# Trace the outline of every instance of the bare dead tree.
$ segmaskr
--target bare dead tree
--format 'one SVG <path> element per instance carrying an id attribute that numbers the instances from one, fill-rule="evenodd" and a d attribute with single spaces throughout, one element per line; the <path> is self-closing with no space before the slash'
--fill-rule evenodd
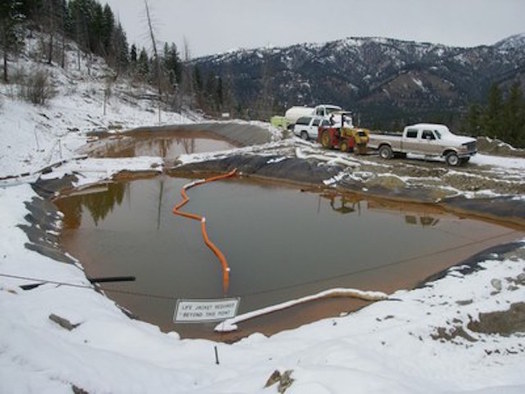
<path id="1" fill-rule="evenodd" d="M 153 53 L 154 59 L 153 59 L 155 66 L 157 83 L 158 93 L 158 108 L 159 124 L 161 121 L 161 110 L 162 88 L 162 83 L 161 72 L 160 59 L 157 50 L 156 42 L 149 8 L 148 1 L 144 0 L 147 20 L 149 32 L 152 44 Z"/>
<path id="2" fill-rule="evenodd" d="M 160 82 L 160 60 L 158 54 L 154 32 L 152 23 L 151 16 L 147 0 L 144 0 L 147 20 L 149 33 L 152 44 L 152 48 L 154 57 L 154 61 L 156 69 L 157 75 L 158 85 L 158 89 L 159 97 L 162 93 L 162 90 Z"/>
<path id="3" fill-rule="evenodd" d="M 184 35 L 183 40 L 183 61 L 182 84 L 181 89 L 183 94 L 187 99 L 186 105 L 191 108 L 193 104 L 194 96 L 194 90 L 193 73 L 192 68 L 190 64 L 191 58 L 191 52 L 190 48 L 189 43 L 186 37 Z M 184 100 L 181 100 L 181 108 L 183 103 Z"/>

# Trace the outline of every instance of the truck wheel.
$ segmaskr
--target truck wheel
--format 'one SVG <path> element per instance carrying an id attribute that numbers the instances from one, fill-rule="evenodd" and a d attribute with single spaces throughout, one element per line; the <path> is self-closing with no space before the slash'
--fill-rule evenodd
<path id="1" fill-rule="evenodd" d="M 302 131 L 300 135 L 301 137 L 301 139 L 306 140 L 308 140 L 308 133 L 306 131 Z"/>
<path id="2" fill-rule="evenodd" d="M 383 159 L 390 159 L 393 157 L 393 153 L 391 147 L 387 145 L 384 145 L 379 148 L 379 156 Z"/>
<path id="3" fill-rule="evenodd" d="M 342 152 L 348 152 L 349 150 L 349 143 L 345 140 L 344 140 L 340 142 L 339 147 Z"/>
<path id="4" fill-rule="evenodd" d="M 459 165 L 460 161 L 459 157 L 458 156 L 455 152 L 451 152 L 447 154 L 445 158 L 446 163 L 450 166 L 455 166 Z"/>
<path id="5" fill-rule="evenodd" d="M 329 131 L 325 131 L 322 133 L 321 140 L 321 145 L 325 148 L 330 149 L 332 148 L 332 144 L 331 137 Z"/>

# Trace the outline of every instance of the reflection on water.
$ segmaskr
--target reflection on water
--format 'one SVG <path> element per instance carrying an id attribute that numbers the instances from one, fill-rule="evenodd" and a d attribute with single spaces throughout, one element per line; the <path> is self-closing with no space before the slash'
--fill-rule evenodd
<path id="1" fill-rule="evenodd" d="M 334 212 L 337 212 L 342 214 L 346 214 L 354 212 L 357 210 L 358 214 L 361 210 L 360 200 L 363 198 L 355 195 L 343 195 L 330 193 L 321 195 L 323 197 L 330 201 L 330 206 Z"/>
<path id="2" fill-rule="evenodd" d="M 72 194 L 75 198 L 62 199 L 61 204 L 63 211 L 68 213 L 64 219 L 64 224 L 66 228 L 78 228 L 81 224 L 82 213 L 84 209 L 88 210 L 96 226 L 100 220 L 103 220 L 113 209 L 115 205 L 121 204 L 124 196 L 124 189 L 127 184 L 121 183 L 108 183 L 96 187 Z"/>
<path id="3" fill-rule="evenodd" d="M 357 195 L 349 195 L 330 192 L 321 194 L 322 197 L 328 200 L 333 211 L 341 214 L 345 214 L 357 212 L 359 215 L 361 212 L 361 202 L 364 197 Z M 434 226 L 439 223 L 439 219 L 428 215 L 428 213 L 421 213 L 420 215 L 414 214 L 406 214 L 404 217 L 405 223 L 411 225 L 418 225 L 423 227 L 430 226 Z M 383 204 L 371 203 L 368 204 L 368 209 L 373 209 L 376 211 L 382 210 L 384 212 L 393 212 L 401 214 L 404 210 L 399 209 L 399 204 L 396 205 L 391 203 L 389 207 L 388 203 L 383 202 Z"/>
<path id="4" fill-rule="evenodd" d="M 108 290 L 108 295 L 143 319 L 157 324 L 165 330 L 196 330 L 195 326 L 175 326 L 171 321 L 177 298 L 220 298 L 224 296 L 241 297 L 240 314 L 249 311 L 337 287 L 381 290 L 390 292 L 402 286 L 409 286 L 470 254 L 464 247 L 508 233 L 509 229 L 443 214 L 435 209 L 402 211 L 400 207 L 347 195 L 305 193 L 294 189 L 234 180 L 214 182 L 189 190 L 190 202 L 184 207 L 185 211 L 198 213 L 206 216 L 209 236 L 227 257 L 231 272 L 229 294 L 223 294 L 221 265 L 203 243 L 199 223 L 172 214 L 172 206 L 180 201 L 180 189 L 189 180 L 165 177 L 107 185 L 107 191 L 64 198 L 56 202 L 65 215 L 62 243 L 67 250 L 82 261 L 88 275 L 99 277 L 103 276 L 134 275 L 138 280 L 134 283 L 104 285 L 106 289 L 117 289 L 151 295 L 145 296 L 114 293 Z"/>
<path id="5" fill-rule="evenodd" d="M 420 217 L 412 215 L 406 215 L 405 218 L 405 222 L 408 224 L 417 225 L 421 225 L 422 227 L 429 226 L 434 226 L 439 223 L 439 219 L 434 218 L 429 216 L 422 216 Z"/>
<path id="6" fill-rule="evenodd" d="M 164 158 L 172 159 L 177 157 L 182 154 L 190 154 L 202 152 L 212 152 L 233 149 L 235 145 L 221 138 L 210 132 L 182 131 L 157 131 L 153 132 L 134 132 L 116 136 L 109 137 L 92 143 L 89 147 L 85 148 L 85 153 L 89 153 L 92 157 L 113 157 L 158 156 Z"/>

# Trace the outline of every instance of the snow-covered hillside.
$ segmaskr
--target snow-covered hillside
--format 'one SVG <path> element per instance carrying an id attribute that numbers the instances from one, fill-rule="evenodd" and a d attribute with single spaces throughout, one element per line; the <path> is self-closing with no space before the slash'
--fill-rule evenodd
<path id="1" fill-rule="evenodd" d="M 16 62 L 10 62 L 9 69 L 13 83 L 8 85 L 0 84 L 0 136 L 5 147 L 2 151 L 0 177 L 13 176 L 35 171 L 56 162 L 74 157 L 76 149 L 85 143 L 87 132 L 129 129 L 141 125 L 159 125 L 159 115 L 156 103 L 152 98 L 156 93 L 148 86 L 120 78 L 115 82 L 107 83 L 114 78 L 114 72 L 98 57 L 87 57 L 84 53 L 78 60 L 76 44 L 70 43 L 66 58 L 65 70 L 56 64 L 50 65 L 33 60 L 40 57 L 39 42 L 38 38 L 26 39 L 26 48 Z M 37 70 L 42 70 L 48 74 L 56 94 L 45 106 L 35 106 L 19 98 L 20 85 L 16 82 Z M 181 115 L 176 113 L 161 111 L 160 124 L 185 123 L 199 118 L 192 114 Z"/>
<path id="2" fill-rule="evenodd" d="M 92 62 L 88 74 L 86 61 L 75 70 L 73 49 L 67 71 L 57 66 L 44 66 L 52 75 L 58 94 L 46 107 L 33 106 L 16 98 L 16 85 L 1 85 L 0 114 L 0 171 L 0 309 L 0 393 L 278 393 L 459 393 L 521 393 L 525 391 L 523 331 L 499 334 L 489 331 L 487 322 L 495 318 L 488 312 L 507 312 L 506 316 L 524 316 L 520 306 L 525 298 L 525 243 L 480 257 L 477 270 L 467 266 L 455 268 L 445 277 L 417 290 L 398 292 L 356 313 L 324 320 L 270 337 L 254 334 L 234 344 L 216 343 L 205 340 L 181 340 L 176 332 L 165 334 L 153 325 L 128 318 L 112 301 L 93 289 L 79 265 L 61 263 L 27 249 L 28 237 L 19 225 L 28 224 L 28 211 L 24 203 L 38 197 L 29 183 L 41 174 L 37 172 L 55 161 L 70 160 L 70 167 L 86 182 L 95 181 L 120 169 L 144 169 L 163 162 L 158 157 L 120 160 L 96 159 L 75 162 L 76 149 L 86 142 L 88 131 L 158 124 L 158 117 L 149 100 L 140 100 L 142 86 L 130 90 L 126 80 L 116 83 L 104 115 L 103 110 L 106 68 L 100 58 Z M 160 117 L 163 123 L 188 122 L 192 116 L 163 112 Z M 29 58 L 32 45 L 28 45 L 28 52 L 13 67 L 29 69 L 36 64 Z M 20 285 L 47 282 L 31 290 L 23 290 Z M 50 238 L 56 235 L 56 229 L 40 228 Z M 56 216 L 55 227 L 60 227 L 60 215 Z M 490 164 L 499 166 L 495 160 L 485 158 Z M 502 161 L 500 169 L 504 174 L 506 162 Z"/>

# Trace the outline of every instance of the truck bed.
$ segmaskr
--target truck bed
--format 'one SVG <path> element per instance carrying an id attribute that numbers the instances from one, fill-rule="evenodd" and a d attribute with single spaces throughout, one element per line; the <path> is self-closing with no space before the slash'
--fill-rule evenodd
<path id="1" fill-rule="evenodd" d="M 381 143 L 388 142 L 390 146 L 394 149 L 400 149 L 402 145 L 402 133 L 384 132 L 379 133 L 375 132 L 374 133 L 370 133 L 369 138 L 368 147 L 373 149 L 377 149 Z"/>
<path id="2" fill-rule="evenodd" d="M 395 136 L 400 137 L 404 134 L 401 132 L 400 132 L 382 131 L 374 131 L 369 134 L 374 135 L 372 134 L 384 136 L 386 135 L 389 136 Z"/>

